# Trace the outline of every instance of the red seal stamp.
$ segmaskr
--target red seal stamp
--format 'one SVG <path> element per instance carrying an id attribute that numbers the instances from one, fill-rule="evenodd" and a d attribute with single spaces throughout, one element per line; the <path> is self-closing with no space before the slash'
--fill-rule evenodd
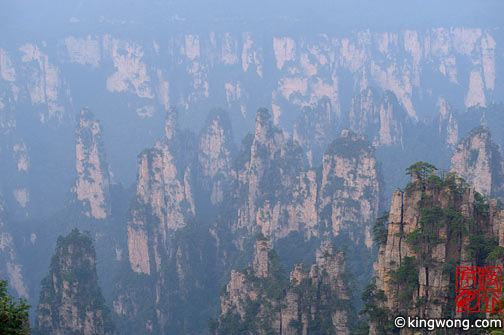
<path id="1" fill-rule="evenodd" d="M 501 312 L 501 302 L 500 298 L 501 288 L 501 269 L 498 267 L 457 267 L 456 272 L 456 300 L 457 312 L 466 313 L 480 313 Z"/>

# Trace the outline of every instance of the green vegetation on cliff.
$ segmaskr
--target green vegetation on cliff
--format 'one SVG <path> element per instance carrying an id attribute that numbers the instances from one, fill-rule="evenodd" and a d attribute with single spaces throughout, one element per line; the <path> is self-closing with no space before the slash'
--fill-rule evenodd
<path id="1" fill-rule="evenodd" d="M 57 241 L 56 252 L 51 261 L 49 275 L 42 280 L 40 298 L 37 314 L 36 334 L 84 333 L 103 334 L 115 334 L 115 329 L 110 317 L 110 313 L 101 294 L 96 271 L 96 256 L 92 241 L 88 234 L 82 233 L 74 228 L 71 233 L 65 237 L 60 236 Z"/>
<path id="2" fill-rule="evenodd" d="M 256 256 L 252 266 L 242 271 L 232 271 L 231 280 L 223 289 L 221 296 L 221 305 L 222 309 L 220 317 L 209 322 L 210 333 L 217 335 L 270 334 L 313 334 L 324 335 L 347 334 L 352 311 L 351 296 L 348 287 L 349 278 L 345 268 L 344 252 L 337 252 L 331 244 L 324 244 L 317 253 L 317 260 L 309 269 L 299 263 L 290 274 L 290 279 L 286 276 L 276 252 L 270 249 L 271 244 L 260 235 L 256 245 Z"/>
<path id="3" fill-rule="evenodd" d="M 28 316 L 28 311 L 30 307 L 23 299 L 17 300 L 13 299 L 7 292 L 7 281 L 0 280 L 0 334 L 23 335 L 29 334 L 30 330 Z"/>
<path id="4" fill-rule="evenodd" d="M 491 202 L 477 192 L 462 178 L 453 173 L 443 173 L 439 176 L 435 174 L 437 167 L 425 162 L 417 162 L 405 170 L 413 178 L 403 191 L 395 191 L 389 215 L 384 215 L 376 220 L 373 231 L 375 240 L 380 246 L 377 276 L 366 289 L 362 297 L 365 306 L 361 313 L 368 316 L 372 332 L 376 334 L 394 334 L 400 332 L 392 323 L 395 316 L 399 315 L 416 317 L 421 315 L 427 318 L 451 318 L 455 316 L 455 270 L 457 266 L 500 266 L 504 260 L 504 247 L 499 246 L 498 235 L 503 223 L 501 210 L 495 201 Z M 464 316 L 470 318 L 481 317 L 475 314 Z"/>

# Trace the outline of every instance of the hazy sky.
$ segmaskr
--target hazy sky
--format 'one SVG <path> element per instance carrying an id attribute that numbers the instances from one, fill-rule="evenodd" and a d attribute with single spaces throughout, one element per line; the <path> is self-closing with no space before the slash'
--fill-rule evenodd
<path id="1" fill-rule="evenodd" d="M 50 28 L 60 24 L 66 24 L 72 16 L 88 23 L 97 23 L 104 18 L 109 21 L 123 20 L 140 24 L 149 24 L 167 22 L 177 17 L 191 21 L 229 21 L 240 24 L 274 20 L 280 25 L 284 22 L 288 25 L 300 20 L 346 28 L 365 27 L 388 28 L 448 25 L 491 26 L 500 25 L 504 18 L 504 1 L 500 0 L 326 0 L 204 0 L 173 0 L 169 1 L 151 0 L 55 0 L 48 1 L 29 0 L 0 0 L 0 25 L 21 28 L 40 30 L 40 26 Z"/>

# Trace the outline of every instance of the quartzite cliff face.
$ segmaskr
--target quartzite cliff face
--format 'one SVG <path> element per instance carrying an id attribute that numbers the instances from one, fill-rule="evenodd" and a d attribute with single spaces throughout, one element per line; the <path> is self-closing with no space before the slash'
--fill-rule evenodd
<path id="1" fill-rule="evenodd" d="M 301 112 L 294 124 L 293 133 L 293 140 L 301 146 L 305 151 L 306 158 L 310 167 L 314 167 L 320 164 L 324 150 L 336 134 L 337 125 L 335 116 L 332 112 L 331 103 L 327 98 L 323 98 L 316 106 L 307 106 L 303 107 Z"/>
<path id="2" fill-rule="evenodd" d="M 404 124 L 407 118 L 407 113 L 398 101 L 396 95 L 390 91 L 385 91 L 381 99 L 376 89 L 367 88 L 352 100 L 349 116 L 350 122 L 350 128 L 357 133 L 366 135 L 375 146 L 388 146 L 397 144 L 402 146 L 404 133 Z"/>
<path id="3" fill-rule="evenodd" d="M 244 159 L 238 161 L 234 172 L 235 180 L 233 191 L 233 196 L 241 202 L 237 212 L 237 221 L 233 225 L 233 231 L 237 232 L 243 230 L 253 234 L 260 231 L 267 237 L 277 238 L 286 235 L 292 229 L 300 229 L 298 220 L 289 220 L 290 215 L 299 213 L 299 207 L 293 205 L 294 199 L 301 200 L 299 193 L 293 192 L 298 184 L 303 183 L 299 179 L 304 166 L 302 149 L 289 140 L 285 138 L 281 130 L 273 126 L 270 114 L 266 109 L 259 109 L 257 113 L 255 131 L 254 135 L 245 139 L 242 150 L 239 157 Z M 240 234 L 243 239 L 247 234 Z M 310 193 L 316 190 L 306 190 Z"/>
<path id="4" fill-rule="evenodd" d="M 372 244 L 370 227 L 380 208 L 382 187 L 373 147 L 361 137 L 347 131 L 331 144 L 324 155 L 322 166 L 317 169 L 305 168 L 302 149 L 275 126 L 267 109 L 258 109 L 255 132 L 244 139 L 241 151 L 232 158 L 231 130 L 225 115 L 222 111 L 212 111 L 199 137 L 179 131 L 173 111 L 168 114 L 166 125 L 166 138 L 140 154 L 136 198 L 131 207 L 128 222 L 128 270 L 122 275 L 114 304 L 115 312 L 139 331 L 149 333 L 177 331 L 187 333 L 194 324 L 188 324 L 177 316 L 178 311 L 195 309 L 191 299 L 198 299 L 194 292 L 207 294 L 215 288 L 202 275 L 219 278 L 221 271 L 228 271 L 237 257 L 247 259 L 251 258 L 246 253 L 256 234 L 261 233 L 275 243 L 297 232 L 304 240 L 335 239 L 348 242 L 369 256 Z M 216 219 L 209 219 L 200 205 L 216 206 Z M 149 300 L 155 301 L 152 313 L 143 313 L 145 303 Z M 142 285 L 143 290 L 131 291 L 131 286 Z M 195 246 L 190 240 L 195 238 L 199 241 Z M 194 192 L 197 188 L 200 192 L 197 199 Z M 176 304 L 176 300 L 188 302 Z"/>
<path id="5" fill-rule="evenodd" d="M 56 252 L 51 262 L 50 274 L 42 281 L 42 288 L 37 312 L 36 327 L 36 333 L 49 335 L 64 334 L 95 334 L 99 335 L 116 334 L 100 290 L 96 270 L 96 261 L 95 254 L 91 239 L 77 230 L 73 230 L 68 236 L 58 238 Z"/>
<path id="6" fill-rule="evenodd" d="M 407 159 L 396 152 L 415 152 L 418 143 L 415 129 L 430 128 L 418 155 L 452 149 L 466 129 L 481 122 L 449 106 L 486 107 L 503 96 L 501 72 L 503 64 L 502 29 L 457 27 L 376 31 L 368 29 L 346 33 L 279 32 L 262 26 L 249 30 L 219 22 L 215 31 L 202 30 L 196 26 L 186 33 L 184 19 L 174 15 L 164 21 L 167 33 L 160 35 L 146 33 L 133 22 L 111 22 L 104 16 L 99 30 L 91 30 L 83 17 L 72 17 L 58 37 L 36 40 L 23 34 L 0 41 L 0 188 L 11 216 L 24 219 L 55 213 L 67 189 L 72 185 L 72 201 L 90 222 L 112 223 L 95 229 L 99 256 L 105 243 L 107 261 L 99 264 L 125 263 L 114 304 L 116 315 L 129 321 L 123 326 L 133 333 L 189 333 L 201 334 L 195 320 L 207 320 L 188 306 L 208 306 L 203 298 L 209 282 L 218 282 L 216 273 L 229 271 L 235 258 L 251 260 L 250 249 L 257 233 L 262 232 L 276 247 L 296 233 L 303 245 L 325 239 L 347 243 L 354 252 L 347 259 L 347 268 L 353 270 L 357 259 L 371 262 L 372 246 L 369 227 L 380 210 L 383 187 L 373 145 L 395 157 L 382 162 L 398 166 Z M 174 113 L 168 115 L 164 139 L 140 154 L 136 192 L 126 221 L 112 214 L 111 177 L 104 154 L 100 123 L 86 110 L 79 113 L 75 147 L 77 180 L 69 171 L 74 162 L 72 139 L 74 106 L 89 102 L 110 134 L 107 138 L 108 157 L 120 182 L 130 184 L 134 179 L 134 157 L 160 134 L 151 127 L 162 118 L 160 111 L 172 105 L 180 106 L 185 123 L 198 125 L 209 105 L 226 106 L 239 133 L 255 122 L 255 133 L 245 139 L 242 151 L 234 158 L 230 123 L 224 114 L 216 112 L 209 117 L 199 137 L 178 129 Z M 485 195 L 502 197 L 502 164 L 485 134 L 476 136 L 460 145 L 453 159 L 453 168 Z M 39 231 L 51 231 L 50 224 L 19 235 L 17 225 L 0 220 L 0 270 L 7 275 L 18 293 L 23 296 L 37 286 L 23 280 L 30 262 L 21 261 L 32 245 L 37 252 L 50 240 Z M 263 110 L 253 113 L 259 104 L 269 106 L 271 115 Z M 115 235 L 118 220 L 124 223 L 121 236 Z M 434 147 L 438 135 L 446 145 Z M 336 141 L 330 142 L 344 128 L 356 133 L 344 131 Z M 489 126 L 499 129 L 499 123 L 489 121 Z M 383 171 L 389 175 L 394 174 L 388 165 Z M 490 217 L 499 211 L 492 204 Z M 494 130 L 494 140 L 503 141 Z M 47 143 L 57 143 L 48 150 Z"/>
<path id="7" fill-rule="evenodd" d="M 25 282 L 24 276 L 25 276 L 22 263 L 19 258 L 17 249 L 12 233 L 11 235 L 12 225 L 9 225 L 7 221 L 3 199 L 0 193 L 0 273 L 3 279 L 8 281 L 10 286 L 14 288 L 15 292 L 20 296 L 27 299 L 28 298 L 28 289 Z"/>
<path id="8" fill-rule="evenodd" d="M 2 92 L 0 95 L 0 159 L 2 162 L 0 169 L 0 192 L 3 196 L 3 202 L 7 204 L 12 214 L 19 218 L 25 218 L 29 217 L 31 208 L 29 177 L 31 167 L 30 156 L 30 148 L 24 139 L 16 131 L 17 126 L 15 105 L 17 99 L 12 92 Z M 2 53 L 0 50 L 0 64 L 2 59 Z M 0 75 L 0 82 L 2 78 Z"/>
<path id="9" fill-rule="evenodd" d="M 324 154 L 320 173 L 315 169 L 305 169 L 301 148 L 286 139 L 281 131 L 272 125 L 267 110 L 258 110 L 255 134 L 244 146 L 240 155 L 244 160 L 238 162 L 235 172 L 236 188 L 236 198 L 243 201 L 237 212 L 237 221 L 233 225 L 234 232 L 244 228 L 251 232 L 260 232 L 274 241 L 284 237 L 294 230 L 304 232 L 308 238 L 312 236 L 324 236 L 337 237 L 342 231 L 358 235 L 359 229 L 365 237 L 354 237 L 370 247 L 372 243 L 369 228 L 370 223 L 377 215 L 382 200 L 381 195 L 382 190 L 380 170 L 374 156 L 374 149 L 364 138 L 348 131 L 343 131 L 340 136 L 329 145 Z M 347 231 L 357 225 L 358 229 L 351 233 Z"/>
<path id="10" fill-rule="evenodd" d="M 442 98 L 438 99 L 437 107 L 439 111 L 439 117 L 438 130 L 439 134 L 444 135 L 444 141 L 448 148 L 453 149 L 458 142 L 459 134 L 459 128 L 457 120 L 454 112 L 451 106 L 446 99 Z"/>
<path id="11" fill-rule="evenodd" d="M 95 119 L 93 114 L 85 107 L 77 116 L 76 145 L 75 149 L 76 155 L 76 160 L 75 165 L 77 176 L 75 183 L 71 191 L 74 197 L 73 201 L 77 203 L 84 215 L 90 218 L 103 220 L 110 216 L 111 207 L 110 192 L 110 173 L 105 154 L 103 138 L 102 137 L 102 128 L 99 122 Z"/>
<path id="12" fill-rule="evenodd" d="M 492 29 L 453 27 L 449 28 L 440 27 L 423 30 L 405 30 L 394 32 L 383 32 L 364 30 L 342 36 L 337 34 L 260 34 L 253 31 L 173 33 L 166 35 L 162 40 L 154 38 L 143 41 L 126 40 L 112 34 L 65 36 L 51 43 L 23 41 L 15 45 L 0 45 L 0 78 L 4 92 L 15 92 L 20 101 L 43 108 L 39 111 L 41 122 L 63 118 L 71 95 L 68 83 L 77 80 L 64 68 L 69 62 L 79 71 L 104 68 L 105 76 L 99 79 L 110 95 L 123 93 L 138 98 L 137 112 L 140 117 L 151 117 L 157 104 L 167 107 L 175 101 L 189 110 L 207 101 L 216 92 L 221 96 L 219 103 L 246 117 L 258 102 L 253 100 L 258 87 L 269 88 L 260 93 L 271 97 L 271 107 L 276 122 L 285 117 L 291 106 L 299 108 L 316 104 L 322 99 L 329 99 L 333 116 L 339 117 L 342 113 L 343 85 L 352 86 L 357 94 L 370 87 L 393 91 L 412 119 L 421 116 L 417 103 L 432 100 L 434 105 L 439 97 L 455 91 L 457 98 L 467 106 L 485 105 L 499 94 L 498 68 L 502 61 L 498 30 Z M 184 75 L 174 80 L 168 76 L 175 71 Z M 442 83 L 437 85 L 429 84 L 431 77 Z M 233 73 L 224 77 L 221 73 Z"/>
<path id="13" fill-rule="evenodd" d="M 460 317 L 455 311 L 455 267 L 460 266 L 493 266 L 502 264 L 503 259 L 498 251 L 502 248 L 504 240 L 504 212 L 497 205 L 496 201 L 485 202 L 482 196 L 454 174 L 441 178 L 433 174 L 420 177 L 413 172 L 414 177 L 404 192 L 399 190 L 393 193 L 388 221 L 388 228 L 382 226 L 381 243 L 376 269 L 376 281 L 367 289 L 365 302 L 371 321 L 370 334 L 384 334 L 394 316 L 400 315 L 425 318 Z M 401 334 L 414 334 L 414 329 L 401 329 Z"/>
<path id="14" fill-rule="evenodd" d="M 220 204 L 224 199 L 224 194 L 229 191 L 228 189 L 232 179 L 231 173 L 234 150 L 233 137 L 230 120 L 227 113 L 219 109 L 215 109 L 210 112 L 199 138 L 198 163 L 198 183 L 199 191 L 208 194 L 211 204 L 215 206 Z"/>
<path id="15" fill-rule="evenodd" d="M 176 111 L 170 111 L 167 115 L 165 127 L 165 139 L 156 143 L 154 148 L 143 151 L 139 156 L 139 166 L 135 204 L 131 209 L 130 219 L 128 223 L 128 241 L 129 261 L 134 272 L 148 274 L 160 271 L 162 266 L 161 259 L 170 253 L 168 249 L 168 240 L 175 230 L 182 228 L 186 225 L 186 221 L 195 215 L 194 198 L 192 190 L 193 181 L 192 166 L 186 163 L 192 160 L 194 153 L 194 140 L 181 134 L 178 128 Z"/>
<path id="16" fill-rule="evenodd" d="M 489 130 L 486 126 L 481 126 L 472 130 L 469 135 L 460 142 L 457 146 L 451 160 L 451 170 L 455 172 L 467 181 L 474 186 L 475 190 L 486 196 L 497 198 L 504 199 L 504 162 L 498 146 L 493 141 Z"/>
<path id="17" fill-rule="evenodd" d="M 114 302 L 115 312 L 130 323 L 132 329 L 143 333 L 196 332 L 200 330 L 200 321 L 206 317 L 200 317 L 198 322 L 190 322 L 188 318 L 195 313 L 209 313 L 203 308 L 197 309 L 192 300 L 210 295 L 216 282 L 208 284 L 207 279 L 217 272 L 213 246 L 214 240 L 207 226 L 198 222 L 209 220 L 207 211 L 211 206 L 218 207 L 222 202 L 231 181 L 231 156 L 233 152 L 231 127 L 225 112 L 217 110 L 211 112 L 198 138 L 193 134 L 179 129 L 176 110 L 170 110 L 167 115 L 164 139 L 157 142 L 154 148 L 145 150 L 139 156 L 139 168 L 135 200 L 132 204 L 127 225 L 128 257 L 129 269 L 120 280 L 117 297 Z M 145 287 L 141 290 L 132 292 L 130 288 L 132 282 Z M 198 244 L 194 245 L 192 238 L 198 239 Z M 146 311 L 153 304 L 152 313 Z M 204 219 L 198 219 L 198 215 L 203 215 Z M 209 298 L 204 304 L 212 303 Z M 194 194 L 196 188 L 201 192 Z"/>
<path id="18" fill-rule="evenodd" d="M 348 131 L 343 131 L 340 136 L 329 145 L 323 157 L 320 191 L 318 202 L 319 220 L 319 225 L 329 231 L 332 236 L 337 236 L 341 233 L 346 233 L 356 245 L 364 244 L 370 249 L 372 245 L 370 229 L 370 224 L 377 216 L 381 206 L 383 187 L 381 180 L 381 171 L 374 155 L 374 148 L 362 137 Z"/>
<path id="19" fill-rule="evenodd" d="M 237 331 L 241 334 L 269 334 L 290 335 L 314 333 L 344 335 L 349 334 L 349 299 L 347 283 L 343 280 L 345 269 L 345 258 L 343 252 L 338 252 L 330 245 L 326 244 L 317 253 L 316 262 L 307 270 L 301 265 L 297 265 L 290 275 L 289 279 L 282 277 L 282 271 L 279 266 L 277 256 L 271 248 L 271 242 L 261 239 L 256 242 L 253 266 L 248 268 L 241 272 L 233 270 L 231 274 L 231 279 L 221 296 L 221 313 L 218 319 L 214 322 L 212 332 L 217 335 Z"/>
<path id="20" fill-rule="evenodd" d="M 381 135 L 366 134 L 372 143 L 401 143 L 401 119 L 395 119 L 394 108 L 379 108 L 379 124 L 374 112 L 360 121 L 350 120 L 346 112 L 353 97 L 374 86 L 379 92 L 392 91 L 409 121 L 424 120 L 423 110 L 433 110 L 440 98 L 455 106 L 462 102 L 467 107 L 488 105 L 502 95 L 499 73 L 503 61 L 499 30 L 484 28 L 440 27 L 423 30 L 407 30 L 392 32 L 364 30 L 342 36 L 335 34 L 279 34 L 275 32 L 264 35 L 253 31 L 170 33 L 162 39 L 154 38 L 141 40 L 124 39 L 114 34 L 72 35 L 49 41 L 37 42 L 27 40 L 0 45 L 0 103 L 1 127 L 13 144 L 3 149 L 11 156 L 15 145 L 26 149 L 22 163 L 23 170 L 10 169 L 9 174 L 19 176 L 19 182 L 3 192 L 7 203 L 18 202 L 20 208 L 44 199 L 43 191 L 29 189 L 23 180 L 26 168 L 32 171 L 30 150 L 36 150 L 36 141 L 19 130 L 21 121 L 16 110 L 29 107 L 31 122 L 39 123 L 33 133 L 51 139 L 54 133 L 46 130 L 47 124 L 60 122 L 62 127 L 68 127 L 73 96 L 86 93 L 73 91 L 77 87 L 102 85 L 106 90 L 93 90 L 82 101 L 106 101 L 108 105 L 129 111 L 121 114 L 126 129 L 121 129 L 121 135 L 136 130 L 146 145 L 154 139 L 148 130 L 153 118 L 159 117 L 159 111 L 176 104 L 193 115 L 191 119 L 204 119 L 204 111 L 211 105 L 225 106 L 232 114 L 235 125 L 245 122 L 253 122 L 256 106 L 267 104 L 272 111 L 274 123 L 292 132 L 296 120 L 304 108 L 316 109 L 323 104 L 323 111 L 313 123 L 314 137 L 327 132 L 336 123 L 339 130 L 378 127 L 384 131 Z M 301 124 L 297 122 L 298 142 L 306 149 L 308 158 L 316 167 L 320 139 L 306 139 Z M 131 170 L 127 172 L 118 154 L 108 157 L 120 181 L 126 173 L 131 179 Z M 128 146 L 116 148 L 136 155 Z M 454 143 L 455 128 L 451 128 L 450 143 Z M 47 172 L 56 179 L 59 171 Z"/>

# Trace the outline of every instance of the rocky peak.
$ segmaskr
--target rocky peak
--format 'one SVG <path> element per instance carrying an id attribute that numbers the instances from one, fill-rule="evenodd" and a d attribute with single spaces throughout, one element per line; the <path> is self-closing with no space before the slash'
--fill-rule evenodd
<path id="1" fill-rule="evenodd" d="M 452 148 L 457 144 L 458 140 L 458 123 L 452 110 L 451 106 L 448 101 L 443 98 L 439 98 L 438 101 L 437 106 L 439 113 L 439 133 L 445 137 L 446 144 L 451 148 Z"/>
<path id="2" fill-rule="evenodd" d="M 253 268 L 255 275 L 259 278 L 266 278 L 269 274 L 270 263 L 270 259 L 269 252 L 271 248 L 271 242 L 267 240 L 261 240 L 256 240 L 255 251 L 255 257 L 253 263 Z"/>
<path id="3" fill-rule="evenodd" d="M 255 140 L 263 144 L 270 135 L 273 129 L 272 121 L 271 120 L 271 116 L 269 112 L 266 108 L 260 108 L 257 112 L 256 117 L 255 136 Z"/>
<path id="4" fill-rule="evenodd" d="M 304 166 L 301 148 L 285 138 L 280 130 L 272 125 L 269 113 L 266 109 L 258 109 L 256 123 L 256 131 L 248 149 L 243 147 L 240 157 L 245 158 L 235 167 L 234 178 L 237 185 L 236 196 L 246 200 L 238 210 L 238 222 L 233 224 L 235 229 L 245 227 L 252 233 L 258 228 L 262 231 L 265 236 L 270 237 L 275 230 L 281 228 L 277 226 L 279 216 L 273 213 L 279 211 L 281 206 L 292 196 L 290 191 L 295 184 Z"/>
<path id="5" fill-rule="evenodd" d="M 18 256 L 18 252 L 12 232 L 17 230 L 11 228 L 6 218 L 4 201 L 1 192 L 0 195 L 0 272 L 4 278 L 2 279 L 8 279 L 9 284 L 15 291 L 18 295 L 24 298 L 29 298 L 28 293 L 28 289 L 26 285 L 24 276 L 25 272 Z"/>
<path id="6" fill-rule="evenodd" d="M 406 118 L 407 113 L 400 104 L 395 94 L 391 91 L 386 91 L 380 96 L 376 89 L 368 88 L 353 98 L 349 115 L 350 121 L 350 129 L 360 134 L 366 135 L 372 142 L 376 146 L 388 146 L 403 143 L 403 124 Z"/>
<path id="7" fill-rule="evenodd" d="M 264 108 L 260 108 L 257 112 L 256 121 L 256 125 L 251 153 L 251 164 L 256 162 L 259 163 L 257 159 L 262 160 L 274 160 L 276 156 L 285 156 L 286 152 L 292 144 L 285 138 L 281 130 L 273 125 L 269 111 Z"/>
<path id="8" fill-rule="evenodd" d="M 379 99 L 378 94 L 375 89 L 371 88 L 365 88 L 359 95 L 355 96 L 352 100 L 350 112 L 350 125 L 351 129 L 357 132 L 361 132 L 365 131 L 368 126 L 379 121 L 377 111 L 377 105 L 379 105 Z"/>
<path id="9" fill-rule="evenodd" d="M 179 125 L 178 124 L 178 111 L 174 108 L 172 108 L 167 111 L 166 115 L 165 124 L 165 135 L 167 140 L 169 140 L 176 139 Z"/>
<path id="10" fill-rule="evenodd" d="M 347 307 L 349 303 L 347 287 L 343 280 L 343 274 L 345 270 L 344 253 L 335 251 L 332 246 L 326 245 L 319 252 L 316 263 L 312 265 L 309 272 L 300 264 L 295 266 L 288 279 L 282 279 L 278 274 L 278 261 L 268 242 L 260 239 L 257 243 L 256 259 L 252 270 L 248 269 L 243 272 L 232 271 L 230 282 L 226 285 L 226 290 L 221 296 L 221 314 L 211 328 L 212 333 L 217 335 L 226 334 L 227 329 L 245 329 L 245 334 L 263 334 L 270 333 L 282 335 L 290 335 L 314 333 L 344 335 L 349 333 L 349 323 Z M 255 269 L 258 256 L 263 264 L 267 264 L 266 259 L 271 263 L 274 270 L 270 272 L 259 272 Z"/>
<path id="11" fill-rule="evenodd" d="M 76 141 L 76 168 L 77 176 L 75 184 L 72 188 L 72 192 L 75 196 L 74 200 L 82 209 L 82 213 L 90 218 L 99 219 L 106 219 L 110 214 L 110 174 L 108 165 L 106 159 L 102 134 L 102 129 L 100 123 L 88 109 L 84 108 L 80 112 L 77 118 Z"/>
<path id="12" fill-rule="evenodd" d="M 370 232 L 369 222 L 377 216 L 380 207 L 382 187 L 380 169 L 374 155 L 374 148 L 361 136 L 347 130 L 343 130 L 340 136 L 329 145 L 323 157 L 319 202 L 320 223 L 334 236 L 338 236 L 340 231 L 344 231 L 356 225 L 362 228 L 366 235 L 359 238 L 356 235 L 350 238 L 363 242 L 370 248 L 372 244 Z"/>
<path id="13" fill-rule="evenodd" d="M 111 322 L 108 310 L 105 305 L 98 283 L 95 253 L 91 239 L 77 230 L 73 230 L 67 237 L 58 237 L 56 252 L 52 259 L 49 275 L 43 279 L 39 305 L 37 311 L 37 327 L 39 332 L 45 334 L 96 334 L 100 335 L 115 334 L 114 326 Z"/>
<path id="14" fill-rule="evenodd" d="M 322 99 L 316 106 L 307 106 L 303 107 L 301 114 L 294 124 L 293 137 L 294 142 L 298 143 L 304 149 L 307 161 L 310 167 L 318 166 L 322 160 L 323 151 L 329 143 L 330 139 L 334 137 L 336 125 L 330 100 L 326 99 Z"/>
<path id="15" fill-rule="evenodd" d="M 255 138 L 249 138 L 248 148 L 243 148 L 240 157 L 250 157 L 241 160 L 233 172 L 238 187 L 233 187 L 234 196 L 237 201 L 236 220 L 230 223 L 234 232 L 245 227 L 252 235 L 260 232 L 274 242 L 294 231 L 303 232 L 307 238 L 320 235 L 348 237 L 360 245 L 364 245 L 370 250 L 372 243 L 370 223 L 378 214 L 382 199 L 381 173 L 375 157 L 374 148 L 362 136 L 347 130 L 341 132 L 341 136 L 329 145 L 323 157 L 321 173 L 311 169 L 304 169 L 301 149 L 296 145 L 284 139 L 282 132 L 272 126 L 272 136 L 266 138 L 262 143 Z"/>
<path id="16" fill-rule="evenodd" d="M 137 195 L 142 199 L 144 203 L 152 203 L 155 198 L 158 204 L 165 202 L 163 201 L 158 201 L 162 199 L 156 199 L 156 193 L 160 192 L 157 188 L 162 187 L 163 179 L 161 178 L 162 160 L 162 152 L 160 149 L 152 148 L 153 149 L 148 149 L 139 154 L 138 159 L 139 163 L 137 185 Z"/>
<path id="17" fill-rule="evenodd" d="M 475 190 L 487 196 L 496 197 L 504 199 L 504 162 L 499 148 L 493 141 L 489 129 L 485 126 L 481 126 L 472 130 L 467 137 L 462 140 L 457 146 L 451 160 L 451 170 L 455 172 L 474 186 Z"/>
<path id="18" fill-rule="evenodd" d="M 192 270 L 199 267 L 200 263 L 211 262 L 198 246 L 191 245 L 193 234 L 200 234 L 202 240 L 210 239 L 209 234 L 205 229 L 195 224 L 197 205 L 196 197 L 210 195 L 194 193 L 199 182 L 206 181 L 210 192 L 219 179 L 219 168 L 213 165 L 222 163 L 222 155 L 227 144 L 224 139 L 227 135 L 220 125 L 226 122 L 220 112 L 216 112 L 208 121 L 199 139 L 190 132 L 180 130 L 175 120 L 175 110 L 167 113 L 166 137 L 156 143 L 154 147 L 145 150 L 138 156 L 139 162 L 136 196 L 130 207 L 127 226 L 128 257 L 130 268 L 126 271 L 129 279 L 119 282 L 120 287 L 114 301 L 114 309 L 117 314 L 134 332 L 150 334 L 155 333 L 166 333 L 168 328 L 181 333 L 196 327 L 186 323 L 186 318 L 179 318 L 175 325 L 173 321 L 182 309 L 185 313 L 189 310 L 194 311 L 194 306 L 189 307 L 189 303 L 180 303 L 175 307 L 176 301 L 189 301 L 196 292 L 209 287 L 199 276 L 199 272 Z M 145 287 L 142 291 L 130 292 L 130 286 L 132 282 L 139 287 Z M 147 316 L 142 312 L 145 308 L 153 312 Z M 200 159 L 207 164 L 203 167 L 198 164 Z M 213 149 L 220 150 L 215 157 Z M 206 199 L 205 204 L 210 203 L 210 199 Z M 146 287 L 145 280 L 150 281 Z M 216 197 L 221 196 L 218 190 Z"/>
<path id="19" fill-rule="evenodd" d="M 193 134 L 179 131 L 176 119 L 176 110 L 171 110 L 167 113 L 166 130 L 167 128 L 166 139 L 157 142 L 153 148 L 144 150 L 139 156 L 139 166 L 137 182 L 137 202 L 144 208 L 150 208 L 152 213 L 143 213 L 147 215 L 153 215 L 157 220 L 149 220 L 158 223 L 161 231 L 178 229 L 185 226 L 185 222 L 188 217 L 192 217 L 195 213 L 194 196 L 192 191 L 193 187 L 193 164 L 195 152 Z M 179 137 L 173 137 L 176 132 Z M 145 218 L 140 220 L 145 223 Z"/>
<path id="20" fill-rule="evenodd" d="M 296 285 L 299 285 L 301 282 L 306 273 L 306 271 L 305 266 L 301 263 L 295 265 L 293 271 L 291 272 L 289 277 L 290 281 Z"/>
<path id="21" fill-rule="evenodd" d="M 488 266 L 504 260 L 495 252 L 503 246 L 501 236 L 504 225 L 504 211 L 498 208 L 496 201 L 486 202 L 482 195 L 476 192 L 462 179 L 453 173 L 440 177 L 433 173 L 435 168 L 420 161 L 408 169 L 416 171 L 416 178 L 411 181 L 404 191 L 398 190 L 393 194 L 389 214 L 386 218 L 388 224 L 377 224 L 374 229 L 380 245 L 378 260 L 375 265 L 376 273 L 376 281 L 366 289 L 365 299 L 366 309 L 370 313 L 371 323 L 370 334 L 378 334 L 388 327 L 396 315 L 418 316 L 428 318 L 452 317 L 456 315 L 453 302 L 455 298 L 455 267 L 460 266 Z M 406 328 L 400 334 L 410 334 Z"/>
<path id="22" fill-rule="evenodd" d="M 316 257 L 316 263 L 311 268 L 310 275 L 313 281 L 316 277 L 322 279 L 324 283 L 328 285 L 342 297 L 346 297 L 345 284 L 342 280 L 342 277 L 345 271 L 345 257 L 344 252 L 336 250 L 334 246 L 330 243 L 323 243 L 320 249 L 317 250 Z"/>
<path id="23" fill-rule="evenodd" d="M 256 124 L 251 153 L 251 163 L 258 162 L 257 159 L 262 159 L 267 158 L 270 160 L 274 159 L 279 151 L 281 156 L 287 148 L 287 141 L 280 129 L 274 126 L 271 120 L 271 116 L 268 110 L 264 108 L 260 108 L 257 112 L 256 119 Z"/>
<path id="24" fill-rule="evenodd" d="M 192 181 L 191 166 L 187 166 L 181 171 L 180 167 L 185 165 L 180 164 L 169 143 L 160 142 L 159 148 L 153 148 L 145 150 L 139 155 L 139 166 L 135 204 L 131 206 L 128 224 L 128 247 L 130 264 L 133 271 L 147 274 L 151 274 L 151 264 L 155 265 L 157 271 L 161 270 L 161 261 L 169 252 L 168 238 L 177 230 L 186 226 L 187 220 L 195 215 L 194 200 L 192 190 Z M 149 241 L 153 241 L 155 245 L 149 247 Z"/>
<path id="25" fill-rule="evenodd" d="M 231 180 L 232 156 L 234 151 L 232 130 L 230 121 L 227 113 L 219 109 L 211 110 L 204 127 L 199 136 L 198 161 L 199 165 L 198 170 L 198 183 L 200 191 L 208 194 L 212 204 L 216 205 L 222 202 L 224 194 Z"/>

